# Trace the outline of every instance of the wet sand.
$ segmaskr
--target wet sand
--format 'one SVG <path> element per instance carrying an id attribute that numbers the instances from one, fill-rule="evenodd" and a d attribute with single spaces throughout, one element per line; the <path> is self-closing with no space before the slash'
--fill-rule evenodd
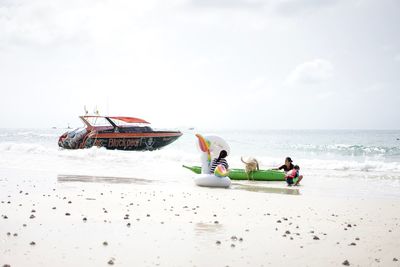
<path id="1" fill-rule="evenodd" d="M 10 174 L 0 173 L 0 266 L 203 266 L 400 266 L 400 200 L 391 198 L 324 197 L 301 194 L 304 187 L 287 188 L 280 182 L 262 186 L 258 183 L 246 182 L 233 185 L 231 189 L 214 189 L 197 187 L 189 183 L 163 182 L 143 178 L 75 175 L 38 174 L 34 177 L 27 174 L 18 174 L 14 177 Z"/>

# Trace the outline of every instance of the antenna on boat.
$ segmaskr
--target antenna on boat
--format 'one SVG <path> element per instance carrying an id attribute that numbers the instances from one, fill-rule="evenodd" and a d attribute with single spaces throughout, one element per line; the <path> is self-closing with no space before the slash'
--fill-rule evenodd
<path id="1" fill-rule="evenodd" d="M 107 97 L 106 102 L 106 115 L 109 115 L 109 100 Z"/>
<path id="2" fill-rule="evenodd" d="M 88 115 L 88 111 L 86 107 L 86 105 L 84 105 L 85 116 L 86 115 Z"/>
<path id="3" fill-rule="evenodd" d="M 94 114 L 99 115 L 99 112 L 96 105 L 94 112 Z"/>

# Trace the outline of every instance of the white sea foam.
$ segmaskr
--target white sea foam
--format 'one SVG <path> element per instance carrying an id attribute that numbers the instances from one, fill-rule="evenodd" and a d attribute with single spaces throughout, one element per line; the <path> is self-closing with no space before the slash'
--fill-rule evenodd
<path id="1" fill-rule="evenodd" d="M 39 144 L 33 143 L 35 144 L 26 143 L 6 142 L 2 143 L 0 143 L 0 153 L 3 152 L 27 153 L 30 154 L 39 154 L 48 152 L 54 149 L 49 149 L 49 148 Z"/>
<path id="2" fill-rule="evenodd" d="M 383 155 L 395 155 L 400 156 L 400 147 L 378 146 L 373 145 L 369 146 L 362 145 L 340 144 L 319 145 L 313 144 L 294 144 L 289 146 L 289 148 L 295 151 L 297 150 L 311 152 L 333 153 L 337 153 L 341 155 Z"/>

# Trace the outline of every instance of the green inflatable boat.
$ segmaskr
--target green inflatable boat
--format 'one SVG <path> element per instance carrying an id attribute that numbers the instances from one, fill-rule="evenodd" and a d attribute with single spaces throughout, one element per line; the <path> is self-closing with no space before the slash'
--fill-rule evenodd
<path id="1" fill-rule="evenodd" d="M 285 179 L 285 175 L 283 172 L 275 170 L 261 170 L 252 172 L 248 175 L 245 171 L 244 169 L 229 169 L 229 172 L 228 177 L 232 180 L 246 180 L 267 181 L 284 181 Z M 188 169 L 192 171 L 197 174 L 201 174 L 201 167 L 197 166 L 189 166 L 183 165 L 183 167 Z"/>

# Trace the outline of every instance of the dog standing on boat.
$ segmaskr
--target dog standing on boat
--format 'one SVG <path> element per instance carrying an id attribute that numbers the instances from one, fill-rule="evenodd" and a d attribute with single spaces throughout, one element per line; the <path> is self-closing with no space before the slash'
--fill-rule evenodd
<path id="1" fill-rule="evenodd" d="M 259 165 L 258 161 L 254 158 L 249 158 L 248 161 L 244 161 L 242 157 L 241 156 L 241 160 L 245 165 L 245 171 L 247 175 L 248 180 L 250 180 L 250 176 L 254 171 L 258 171 L 259 169 Z"/>

